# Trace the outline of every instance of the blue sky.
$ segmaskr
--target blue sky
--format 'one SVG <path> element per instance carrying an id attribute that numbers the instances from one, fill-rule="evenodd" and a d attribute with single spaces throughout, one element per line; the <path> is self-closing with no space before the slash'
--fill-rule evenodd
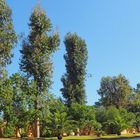
<path id="1" fill-rule="evenodd" d="M 96 101 L 100 98 L 97 93 L 100 85 L 100 81 L 103 76 L 115 76 L 121 73 L 126 76 L 129 81 L 131 86 L 136 87 L 136 85 L 140 80 L 140 0 L 44 0 L 40 0 L 42 6 L 51 20 L 54 30 L 57 26 L 60 34 L 61 43 L 58 51 L 54 54 L 53 58 L 54 66 L 54 70 L 53 79 L 54 83 L 51 90 L 57 97 L 61 96 L 60 89 L 62 86 L 60 79 L 62 75 L 65 71 L 65 63 L 63 59 L 63 56 L 65 52 L 63 41 L 65 36 L 67 32 L 75 32 L 85 40 L 87 44 L 88 52 L 88 57 L 87 73 L 92 74 L 92 77 L 88 77 L 86 81 L 86 92 L 88 104 L 92 105 Z M 34 6 L 38 3 L 38 0 L 7 0 L 7 2 L 13 11 L 13 18 L 15 29 L 18 34 L 25 33 L 27 36 L 29 30 L 28 28 L 29 18 Z M 12 61 L 13 63 L 7 67 L 9 75 L 19 71 L 19 61 L 20 55 L 19 51 L 21 47 L 20 42 L 13 51 L 15 55 Z"/>

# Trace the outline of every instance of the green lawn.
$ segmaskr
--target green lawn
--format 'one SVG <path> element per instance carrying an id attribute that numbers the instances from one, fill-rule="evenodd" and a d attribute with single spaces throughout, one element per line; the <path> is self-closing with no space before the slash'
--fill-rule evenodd
<path id="1" fill-rule="evenodd" d="M 109 140 L 116 139 L 127 138 L 125 139 L 129 138 L 127 139 L 134 137 L 140 137 L 140 134 L 135 134 L 133 135 L 123 135 L 119 136 L 115 135 L 109 135 L 100 137 L 92 136 L 73 136 L 63 137 L 63 140 L 108 140 L 111 139 Z M 57 140 L 57 138 L 55 137 L 51 138 L 40 138 L 40 140 Z M 13 138 L 0 138 L 0 140 L 17 140 L 19 139 Z M 35 138 L 21 138 L 24 140 L 35 140 Z"/>
<path id="2" fill-rule="evenodd" d="M 89 140 L 102 139 L 102 140 L 105 139 L 103 140 L 107 139 L 120 138 L 127 138 L 136 137 L 140 137 L 140 134 L 136 134 L 134 135 L 123 135 L 119 136 L 115 135 L 109 135 L 100 137 L 92 136 L 73 136 L 65 137 L 62 139 L 69 140 L 77 140 L 75 139 L 80 140 Z"/>

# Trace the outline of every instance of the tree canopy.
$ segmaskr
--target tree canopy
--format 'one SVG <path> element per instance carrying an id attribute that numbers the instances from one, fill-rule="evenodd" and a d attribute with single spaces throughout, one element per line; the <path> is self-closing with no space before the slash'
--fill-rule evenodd
<path id="1" fill-rule="evenodd" d="M 12 16 L 12 12 L 8 5 L 6 4 L 5 0 L 0 0 L 0 75 L 1 73 L 1 72 L 5 66 L 11 62 L 11 58 L 13 55 L 11 52 L 12 49 L 15 45 L 17 41 L 17 37 L 13 26 Z"/>
<path id="2" fill-rule="evenodd" d="M 104 76 L 101 80 L 100 87 L 98 91 L 98 93 L 101 97 L 100 101 L 99 99 L 99 104 L 107 107 L 108 106 L 113 106 L 113 105 L 117 107 L 117 108 L 122 107 L 127 105 L 128 97 L 131 94 L 132 90 L 131 86 L 129 85 L 129 81 L 124 77 L 126 76 L 120 75 L 112 77 L 109 76 L 105 77 Z"/>
<path id="3" fill-rule="evenodd" d="M 65 36 L 64 45 L 65 43 L 66 53 L 64 56 L 65 61 L 66 63 L 65 65 L 66 69 L 66 73 L 62 76 L 61 80 L 63 84 L 63 88 L 61 88 L 61 91 L 66 103 L 66 104 L 70 105 L 73 103 L 85 104 L 86 100 L 85 89 L 85 79 L 86 73 L 87 57 L 87 50 L 85 41 L 81 38 L 75 33 L 69 33 Z"/>

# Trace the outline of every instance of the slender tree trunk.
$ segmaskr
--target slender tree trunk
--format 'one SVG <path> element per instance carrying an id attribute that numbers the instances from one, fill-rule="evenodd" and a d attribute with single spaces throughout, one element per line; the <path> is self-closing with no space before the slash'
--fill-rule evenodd
<path id="1" fill-rule="evenodd" d="M 35 125 L 36 129 L 35 127 L 36 131 L 36 137 L 39 138 L 40 138 L 40 121 L 39 117 L 37 117 L 35 123 Z M 39 102 L 38 96 L 37 94 L 36 103 L 36 108 L 38 111 L 40 107 Z"/>
<path id="2" fill-rule="evenodd" d="M 40 123 L 39 118 L 37 118 L 36 123 L 36 134 L 37 138 L 40 138 Z"/>
<path id="3" fill-rule="evenodd" d="M 0 138 L 3 137 L 3 128 L 0 128 Z"/>
<path id="4" fill-rule="evenodd" d="M 36 95 L 35 108 L 38 112 L 40 109 L 40 104 L 39 95 L 41 95 L 42 87 L 42 85 L 38 82 L 37 82 L 37 86 L 38 94 Z M 40 118 L 36 116 L 35 126 L 36 132 L 36 137 L 39 138 L 40 138 Z M 37 81 L 38 81 L 40 80 L 36 77 L 34 78 L 36 82 Z"/>
<path id="5" fill-rule="evenodd" d="M 16 138 L 20 138 L 21 136 L 21 129 L 17 127 L 16 128 Z"/>

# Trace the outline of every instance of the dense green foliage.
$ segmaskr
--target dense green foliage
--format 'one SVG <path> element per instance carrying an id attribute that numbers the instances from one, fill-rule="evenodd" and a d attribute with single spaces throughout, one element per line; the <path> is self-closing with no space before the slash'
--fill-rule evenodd
<path id="1" fill-rule="evenodd" d="M 100 101 L 97 104 L 105 106 L 105 107 L 110 106 L 116 106 L 118 108 L 123 107 L 127 105 L 128 97 L 131 94 L 132 90 L 129 84 L 129 82 L 123 75 L 119 75 L 114 77 L 106 76 L 108 77 L 104 77 L 101 79 L 100 90 L 99 88 L 98 93 L 101 97 Z"/>
<path id="2" fill-rule="evenodd" d="M 5 0 L 0 0 L 0 113 L 2 117 L 0 119 L 0 127 L 4 127 L 6 128 L 5 129 L 3 133 L 6 135 L 4 136 L 9 136 L 13 135 L 13 131 L 14 133 L 12 122 L 13 122 L 12 115 L 13 108 L 12 103 L 13 91 L 11 83 L 11 80 L 9 79 L 5 70 L 6 65 L 10 63 L 11 62 L 11 58 L 13 55 L 11 52 L 11 51 L 15 44 L 17 40 L 16 34 L 13 27 L 12 18 L 12 12 L 8 5 L 6 4 Z M 6 126 L 4 125 L 8 126 L 10 127 L 5 127 Z M 11 122 L 11 124 L 8 123 Z"/>
<path id="3" fill-rule="evenodd" d="M 34 107 L 38 112 L 36 116 L 36 126 L 38 138 L 40 136 L 39 132 L 39 128 L 37 123 L 38 119 L 41 116 L 38 116 L 41 108 L 42 104 L 41 100 L 46 92 L 48 93 L 51 85 L 52 67 L 51 56 L 59 46 L 59 38 L 58 33 L 55 33 L 51 36 L 47 34 L 51 31 L 51 23 L 49 18 L 47 17 L 45 12 L 38 6 L 37 6 L 32 13 L 30 19 L 30 24 L 29 22 L 30 29 L 30 33 L 27 39 L 23 41 L 22 49 L 21 52 L 22 56 L 20 66 L 21 70 L 26 73 L 26 75 L 33 78 L 34 80 L 36 91 L 37 92 L 33 92 L 36 98 L 34 101 Z"/>
<path id="4" fill-rule="evenodd" d="M 68 113 L 70 117 L 70 120 L 74 120 L 75 125 L 75 129 L 76 128 L 80 129 L 80 134 L 84 135 L 88 135 L 92 132 L 91 131 L 96 129 L 97 123 L 95 117 L 95 110 L 93 106 L 81 105 L 77 103 L 76 104 L 72 104 L 70 108 L 69 109 L 69 113 Z"/>
<path id="5" fill-rule="evenodd" d="M 45 13 L 40 7 L 36 7 L 31 15 L 30 20 L 30 25 L 29 23 L 30 29 L 30 33 L 27 39 L 23 41 L 22 49 L 21 52 L 22 56 L 20 66 L 21 70 L 27 74 L 27 76 L 32 77 L 36 83 L 38 89 L 37 89 L 40 94 L 45 90 L 48 90 L 51 84 L 52 68 L 51 56 L 52 54 L 57 48 L 59 44 L 59 38 L 58 33 L 55 33 L 51 36 L 48 35 L 48 32 L 51 31 L 51 24 L 49 18 L 47 18 Z"/>
<path id="6" fill-rule="evenodd" d="M 10 63 L 11 61 L 11 59 L 10 58 L 14 55 L 12 55 L 11 51 L 15 44 L 17 40 L 16 34 L 13 27 L 12 18 L 12 12 L 8 5 L 6 4 L 5 0 L 0 0 L 0 72 L 1 74 L 1 70 L 5 67 L 5 65 Z"/>
<path id="7" fill-rule="evenodd" d="M 134 90 L 130 97 L 129 98 L 127 108 L 128 111 L 132 112 L 136 115 L 135 122 L 134 126 L 135 124 L 135 126 L 138 130 L 140 133 L 140 84 L 137 84 L 137 88 L 135 89 Z"/>
<path id="8" fill-rule="evenodd" d="M 136 116 L 132 113 L 127 112 L 127 110 L 123 108 L 119 109 L 118 109 L 115 107 L 111 106 L 107 108 L 102 107 L 97 109 L 96 114 L 96 118 L 98 122 L 102 125 L 102 130 L 106 132 L 108 134 L 121 134 L 121 131 L 128 128 L 131 128 L 133 125 L 135 117 Z"/>
<path id="9" fill-rule="evenodd" d="M 65 38 L 64 42 L 66 49 L 66 53 L 64 56 L 64 58 L 66 62 L 66 73 L 63 75 L 61 80 L 63 84 L 63 88 L 61 90 L 62 94 L 65 99 L 66 104 L 70 105 L 73 103 L 85 104 L 85 96 L 86 98 L 85 91 L 85 82 L 84 84 L 86 73 L 87 55 L 87 50 L 85 41 L 79 37 L 76 33 L 72 34 L 73 33 L 68 33 Z"/>

